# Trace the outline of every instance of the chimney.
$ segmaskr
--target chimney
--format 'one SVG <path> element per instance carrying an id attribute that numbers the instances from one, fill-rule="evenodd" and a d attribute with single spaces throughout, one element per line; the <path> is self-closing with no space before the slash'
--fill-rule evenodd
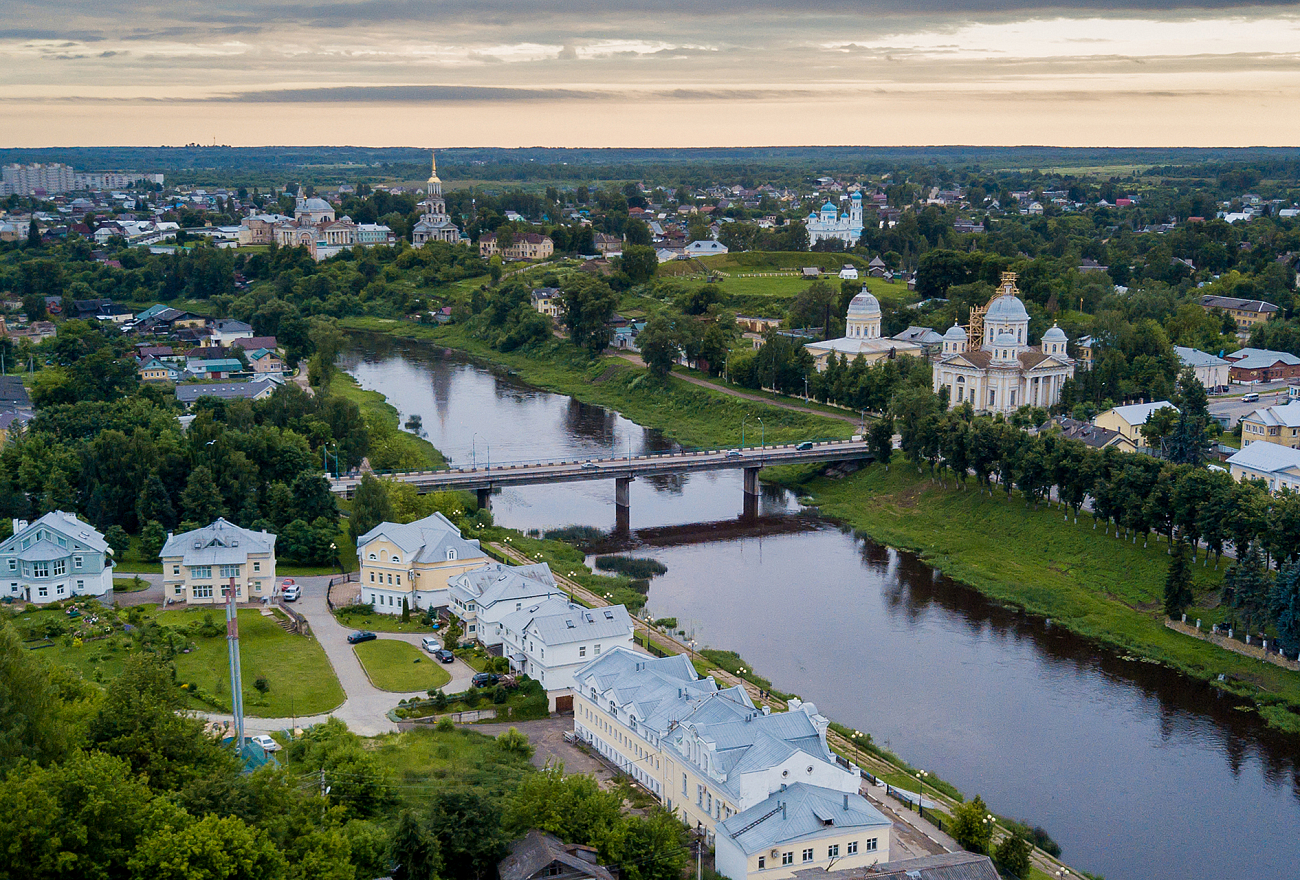
<path id="1" fill-rule="evenodd" d="M 849 795 L 845 792 L 843 800 L 843 807 L 844 811 L 848 811 L 849 807 Z"/>
<path id="2" fill-rule="evenodd" d="M 786 803 L 782 801 L 781 806 L 782 816 L 782 820 L 785 821 L 787 817 L 786 816 Z"/>

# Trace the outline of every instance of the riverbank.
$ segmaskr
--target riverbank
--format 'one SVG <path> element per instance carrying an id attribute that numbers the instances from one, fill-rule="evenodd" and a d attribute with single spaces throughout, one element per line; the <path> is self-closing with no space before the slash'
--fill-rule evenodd
<path id="1" fill-rule="evenodd" d="M 351 375 L 338 369 L 329 384 L 330 393 L 357 404 L 370 434 L 370 451 L 368 457 L 373 468 L 380 471 L 397 470 L 441 469 L 447 466 L 446 459 L 432 443 L 408 431 L 400 430 L 400 414 L 381 393 L 362 389 Z"/>
<path id="2" fill-rule="evenodd" d="M 455 325 L 433 326 L 378 318 L 348 318 L 340 323 L 347 330 L 384 334 L 396 338 L 417 340 L 456 349 L 509 369 L 514 376 L 536 387 L 564 394 L 585 403 L 606 407 L 637 423 L 654 429 L 686 447 L 739 446 L 743 421 L 749 416 L 745 442 L 761 441 L 786 443 L 814 439 L 846 438 L 856 432 L 854 426 L 838 418 L 782 408 L 758 401 L 747 400 L 671 377 L 662 382 L 617 355 L 593 360 L 559 339 L 527 353 L 496 351 Z"/>
<path id="3" fill-rule="evenodd" d="M 1138 659 L 1155 661 L 1251 701 L 1271 727 L 1300 734 L 1300 675 L 1269 663 L 1241 656 L 1167 628 L 1162 608 L 1163 584 L 1169 560 L 1164 542 L 1153 540 L 1147 548 L 1093 529 L 1090 515 L 1068 523 L 1057 506 L 1027 507 L 1019 493 L 983 493 L 972 483 L 965 491 L 919 474 L 912 464 L 899 460 L 888 471 L 876 464 L 840 480 L 785 473 L 780 481 L 814 497 L 822 514 L 841 520 L 875 541 L 917 553 L 926 563 L 998 601 L 1047 618 L 1055 624 Z M 1196 564 L 1193 568 L 1198 604 L 1211 605 L 1222 573 Z"/>

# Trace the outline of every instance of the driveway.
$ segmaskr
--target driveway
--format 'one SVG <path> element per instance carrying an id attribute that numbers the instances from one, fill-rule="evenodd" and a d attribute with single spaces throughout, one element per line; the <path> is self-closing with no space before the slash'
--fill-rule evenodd
<path id="1" fill-rule="evenodd" d="M 1285 404 L 1288 400 L 1288 393 L 1284 384 L 1279 390 L 1250 390 L 1259 394 L 1259 401 L 1246 403 L 1240 399 L 1240 395 L 1251 392 L 1245 391 L 1239 392 L 1234 398 L 1210 398 L 1208 409 L 1211 416 L 1217 418 L 1227 418 L 1229 428 L 1235 427 L 1241 419 L 1257 409 L 1266 406 Z"/>
<path id="2" fill-rule="evenodd" d="M 137 576 L 149 583 L 149 588 L 139 592 L 112 592 L 112 603 L 120 607 L 125 607 L 146 604 L 162 604 L 164 598 L 163 591 L 163 575 L 159 573 L 139 573 L 114 570 L 114 579 L 129 579 Z"/>
<path id="3" fill-rule="evenodd" d="M 527 735 L 535 750 L 530 762 L 540 770 L 550 763 L 563 764 L 566 775 L 581 774 L 593 775 L 602 783 L 612 780 L 615 774 L 607 763 L 564 740 L 564 733 L 573 731 L 574 721 L 572 715 L 562 715 L 539 720 L 509 723 L 492 723 L 460 725 L 464 728 L 495 737 L 513 727 Z"/>
<path id="4" fill-rule="evenodd" d="M 381 690 L 372 685 L 346 637 L 352 630 L 341 625 L 329 611 L 326 599 L 327 576 L 295 578 L 302 589 L 302 598 L 289 606 L 307 619 L 312 632 L 324 650 L 345 693 L 345 702 L 332 711 L 321 715 L 292 718 L 245 718 L 245 728 L 248 733 L 273 732 L 293 726 L 306 727 L 334 716 L 345 722 L 353 732 L 366 736 L 395 731 L 397 727 L 385 714 L 401 700 L 426 696 L 425 692 L 396 693 Z M 459 659 L 447 669 L 454 676 L 445 689 L 450 694 L 469 687 L 474 670 Z M 406 641 L 419 646 L 422 634 L 381 633 L 380 637 Z M 207 714 L 208 718 L 219 721 L 231 721 L 231 715 Z"/>

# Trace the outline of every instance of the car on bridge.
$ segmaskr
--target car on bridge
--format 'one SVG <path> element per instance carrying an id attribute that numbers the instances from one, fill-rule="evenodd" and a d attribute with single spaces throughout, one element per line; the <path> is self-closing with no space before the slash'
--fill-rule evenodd
<path id="1" fill-rule="evenodd" d="M 800 443 L 796 445 L 796 450 L 802 451 L 811 450 L 814 445 L 813 441 L 805 441 Z"/>

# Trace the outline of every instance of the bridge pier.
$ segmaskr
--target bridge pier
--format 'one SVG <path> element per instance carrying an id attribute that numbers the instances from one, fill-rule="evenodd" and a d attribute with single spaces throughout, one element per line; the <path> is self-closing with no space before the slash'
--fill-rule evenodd
<path id="1" fill-rule="evenodd" d="M 478 508 L 481 510 L 486 510 L 490 511 L 491 507 L 491 498 L 492 490 L 489 486 L 488 488 L 481 488 L 476 490 Z"/>
<path id="2" fill-rule="evenodd" d="M 761 467 L 746 467 L 743 472 L 744 476 L 743 485 L 744 489 L 742 519 L 748 521 L 757 517 L 760 497 L 760 487 L 758 477 Z"/>
<path id="3" fill-rule="evenodd" d="M 621 477 L 616 479 L 615 488 L 616 521 L 615 534 L 626 535 L 630 529 L 630 485 L 633 481 L 634 477 Z"/>

